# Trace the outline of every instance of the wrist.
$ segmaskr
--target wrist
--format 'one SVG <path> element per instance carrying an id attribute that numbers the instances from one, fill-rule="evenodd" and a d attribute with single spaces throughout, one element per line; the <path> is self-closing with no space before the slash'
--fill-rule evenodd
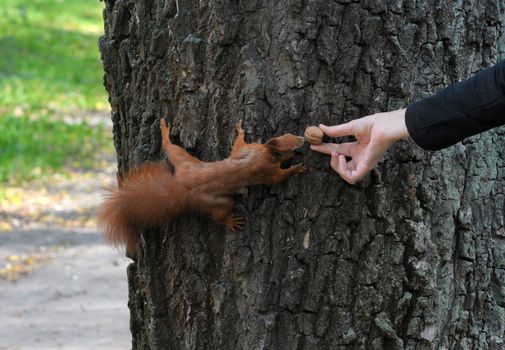
<path id="1" fill-rule="evenodd" d="M 406 125 L 405 118 L 406 108 L 401 109 L 389 112 L 379 114 L 380 118 L 383 123 L 386 138 L 392 143 L 409 136 L 409 133 Z"/>

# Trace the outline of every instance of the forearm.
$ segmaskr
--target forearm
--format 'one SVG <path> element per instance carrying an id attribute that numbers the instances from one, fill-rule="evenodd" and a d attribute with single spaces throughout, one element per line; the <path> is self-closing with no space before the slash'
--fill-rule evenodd
<path id="1" fill-rule="evenodd" d="M 505 123 L 505 59 L 494 66 L 483 71 L 473 77 L 450 86 L 442 90 L 435 95 L 423 99 L 409 106 L 406 111 L 405 119 L 409 134 L 419 146 L 425 149 L 436 150 L 444 148 L 454 144 L 469 136 L 482 132 Z"/>

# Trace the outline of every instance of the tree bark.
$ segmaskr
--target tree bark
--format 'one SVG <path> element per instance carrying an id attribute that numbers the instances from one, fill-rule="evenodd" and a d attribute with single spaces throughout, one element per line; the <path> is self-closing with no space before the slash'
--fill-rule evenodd
<path id="1" fill-rule="evenodd" d="M 276 186 L 255 186 L 236 198 L 235 214 L 246 217 L 246 229 L 232 234 L 203 216 L 189 213 L 168 225 L 142 233 L 139 255 L 128 270 L 133 349 L 500 349 L 504 348 L 505 318 L 504 129 L 495 129 L 437 153 L 424 152 L 409 140 L 397 143 L 373 172 L 356 186 L 345 184 L 329 167 L 329 159 L 304 148 L 302 159 L 311 169 Z M 267 138 L 288 132 L 302 134 L 306 126 L 321 123 L 332 125 L 372 113 L 400 108 L 495 63 L 504 54 L 504 0 L 437 1 L 433 0 L 291 0 L 287 1 L 105 0 L 105 36 L 99 41 L 111 106 L 119 173 L 146 161 L 163 160 L 158 119 L 166 116 L 173 125 L 172 139 L 203 160 L 214 161 L 227 157 L 235 134 L 233 124 L 243 118 L 248 141 Z"/>

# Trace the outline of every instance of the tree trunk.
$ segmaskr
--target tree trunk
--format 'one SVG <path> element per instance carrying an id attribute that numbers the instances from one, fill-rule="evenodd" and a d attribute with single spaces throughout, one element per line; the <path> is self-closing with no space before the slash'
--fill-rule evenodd
<path id="1" fill-rule="evenodd" d="M 329 168 L 329 158 L 304 149 L 302 159 L 311 169 L 276 186 L 254 186 L 236 197 L 235 213 L 247 219 L 246 229 L 232 234 L 203 216 L 190 213 L 161 228 L 142 233 L 139 255 L 128 270 L 133 349 L 502 349 L 505 345 L 505 258 L 504 189 L 505 182 L 503 129 L 496 129 L 437 153 L 424 152 L 410 141 L 398 142 L 373 172 L 355 187 L 345 183 Z M 287 1 L 105 0 L 105 36 L 99 41 L 105 70 L 105 85 L 110 95 L 119 173 L 144 161 L 163 159 L 158 119 L 165 116 L 173 124 L 172 139 L 203 160 L 214 161 L 227 157 L 235 134 L 234 123 L 243 118 L 248 141 L 267 138 L 288 132 L 302 134 L 307 125 L 322 123 L 333 125 L 372 113 L 400 108 L 497 62 L 504 51 L 504 0 L 437 1 L 433 0 L 293 0 Z"/>

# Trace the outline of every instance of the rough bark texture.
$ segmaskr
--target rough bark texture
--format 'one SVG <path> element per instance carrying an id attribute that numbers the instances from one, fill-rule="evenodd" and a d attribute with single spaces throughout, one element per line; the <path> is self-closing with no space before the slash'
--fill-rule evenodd
<path id="1" fill-rule="evenodd" d="M 304 149 L 303 161 L 311 166 L 310 171 L 275 186 L 255 186 L 236 198 L 236 213 L 247 218 L 245 230 L 232 234 L 203 216 L 188 214 L 162 229 L 143 233 L 140 254 L 128 269 L 133 349 L 502 349 L 505 345 L 505 225 L 504 221 L 505 143 L 503 128 L 477 136 L 439 153 L 426 153 L 407 140 L 396 144 L 379 166 L 361 183 L 350 187 L 329 169 L 327 158 Z M 301 134 L 307 125 L 321 122 L 335 124 L 375 112 L 399 108 L 496 62 L 504 54 L 504 0 L 363 0 L 359 1 L 295 0 L 285 1 L 105 0 L 105 36 L 99 41 L 105 69 L 105 83 L 110 95 L 119 173 L 143 161 L 161 159 L 158 119 L 166 116 L 173 124 L 172 138 L 203 160 L 213 161 L 226 157 L 234 136 L 233 124 L 243 117 L 249 141 L 289 132 Z"/>

